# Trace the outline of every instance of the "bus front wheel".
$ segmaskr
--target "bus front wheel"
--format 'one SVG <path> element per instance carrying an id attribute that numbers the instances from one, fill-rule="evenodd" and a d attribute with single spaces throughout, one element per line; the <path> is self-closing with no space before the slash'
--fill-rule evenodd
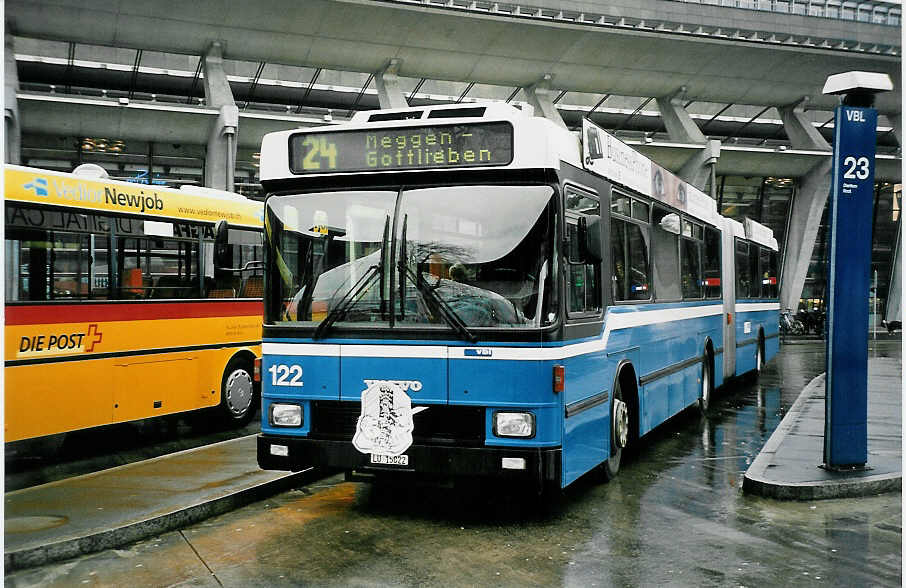
<path id="1" fill-rule="evenodd" d="M 226 421 L 235 424 L 243 425 L 249 422 L 254 412 L 254 390 L 251 364 L 242 358 L 236 357 L 231 360 L 224 372 L 221 389 L 221 402 L 220 407 L 222 415 Z"/>
<path id="2" fill-rule="evenodd" d="M 623 449 L 628 445 L 629 437 L 629 406 L 624 400 L 618 378 L 615 384 L 611 404 L 610 445 L 610 456 L 602 465 L 603 476 L 606 481 L 612 480 L 619 471 Z"/>

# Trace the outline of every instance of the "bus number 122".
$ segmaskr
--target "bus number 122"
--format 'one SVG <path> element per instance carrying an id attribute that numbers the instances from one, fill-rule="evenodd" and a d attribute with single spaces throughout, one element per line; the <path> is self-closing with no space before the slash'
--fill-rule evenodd
<path id="1" fill-rule="evenodd" d="M 272 386 L 282 386 L 303 387 L 302 376 L 302 367 L 295 364 L 288 366 L 284 364 L 276 364 L 267 369 L 272 377 Z"/>

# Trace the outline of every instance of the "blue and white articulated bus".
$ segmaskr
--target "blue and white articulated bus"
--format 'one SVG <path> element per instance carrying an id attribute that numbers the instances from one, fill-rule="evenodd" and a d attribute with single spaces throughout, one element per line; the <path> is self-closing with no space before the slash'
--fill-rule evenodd
<path id="1" fill-rule="evenodd" d="M 735 376 L 760 369 L 778 350 L 777 246 L 770 229 L 749 220 L 744 224 L 719 216 L 713 200 L 587 121 L 580 136 L 513 106 L 488 103 L 360 112 L 347 125 L 272 133 L 263 138 L 260 178 L 268 193 L 265 220 L 267 259 L 262 367 L 262 431 L 258 439 L 258 462 L 263 469 L 297 470 L 313 466 L 344 470 L 354 479 L 415 477 L 442 480 L 484 476 L 547 489 L 565 487 L 590 470 L 600 469 L 608 480 L 619 472 L 622 451 L 674 415 L 696 404 L 706 412 L 715 388 Z"/>

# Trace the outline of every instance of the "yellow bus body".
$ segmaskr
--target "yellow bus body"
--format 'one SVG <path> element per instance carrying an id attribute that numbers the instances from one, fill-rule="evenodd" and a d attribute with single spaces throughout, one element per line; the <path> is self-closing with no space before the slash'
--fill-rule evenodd
<path id="1" fill-rule="evenodd" d="M 216 406 L 220 403 L 225 369 L 232 358 L 241 357 L 246 366 L 260 356 L 262 306 L 260 298 L 242 297 L 238 291 L 228 298 L 157 299 L 100 299 L 11 301 L 7 295 L 5 327 L 5 441 L 9 442 L 87 428 Z M 186 221 L 202 227 L 224 218 L 232 226 L 261 231 L 261 204 L 244 198 L 221 199 L 185 191 L 106 180 L 90 180 L 67 174 L 7 165 L 4 177 L 9 250 L 9 226 L 20 228 L 10 206 L 34 216 L 65 213 L 104 215 L 109 220 L 126 211 L 134 218 L 176 223 Z M 7 268 L 7 280 L 20 278 L 16 268 Z"/>

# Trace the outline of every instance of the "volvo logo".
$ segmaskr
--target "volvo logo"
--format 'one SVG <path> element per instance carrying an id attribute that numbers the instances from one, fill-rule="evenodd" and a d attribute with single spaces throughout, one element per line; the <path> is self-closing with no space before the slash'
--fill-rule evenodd
<path id="1" fill-rule="evenodd" d="M 367 388 L 370 388 L 376 384 L 385 383 L 393 384 L 400 387 L 404 391 L 419 392 L 422 388 L 422 383 L 417 380 L 408 381 L 398 380 L 373 380 L 367 379 L 363 380 Z"/>

